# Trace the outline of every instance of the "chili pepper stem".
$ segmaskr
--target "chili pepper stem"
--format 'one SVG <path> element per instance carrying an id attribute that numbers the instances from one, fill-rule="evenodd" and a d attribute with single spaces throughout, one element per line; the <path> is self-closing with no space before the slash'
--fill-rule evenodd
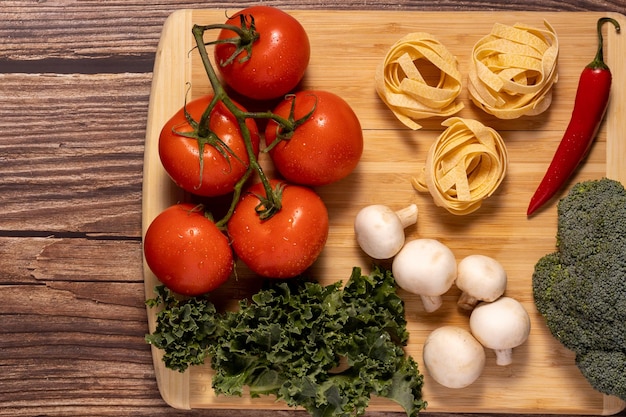
<path id="1" fill-rule="evenodd" d="M 598 19 L 597 24 L 598 45 L 596 54 L 594 59 L 591 63 L 586 66 L 589 68 L 610 70 L 604 61 L 603 40 L 602 31 L 602 27 L 604 23 L 608 22 L 612 23 L 615 27 L 616 32 L 619 33 L 621 29 L 619 22 L 612 18 L 605 17 Z"/>

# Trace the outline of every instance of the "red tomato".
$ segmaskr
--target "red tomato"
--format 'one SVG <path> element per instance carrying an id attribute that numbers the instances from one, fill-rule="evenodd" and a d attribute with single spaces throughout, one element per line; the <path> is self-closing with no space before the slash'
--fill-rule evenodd
<path id="1" fill-rule="evenodd" d="M 363 151 L 363 135 L 360 123 L 355 113 L 346 101 L 333 93 L 322 91 L 301 91 L 283 100 L 275 109 L 273 113 L 288 118 L 293 99 L 295 102 L 295 120 L 303 117 L 315 107 L 315 111 L 309 119 L 295 129 L 290 139 L 280 141 L 269 153 L 277 169 L 287 181 L 312 186 L 326 185 L 344 178 L 356 168 Z M 276 139 L 278 124 L 271 120 L 266 127 L 265 136 L 268 146 Z"/>
<path id="2" fill-rule="evenodd" d="M 143 243 L 145 260 L 150 269 L 163 284 L 176 293 L 188 296 L 200 295 L 216 289 L 228 279 L 233 269 L 233 255 L 227 238 L 204 213 L 203 209 L 193 204 L 184 203 L 172 206 L 160 213 L 151 223 L 146 232 Z"/>
<path id="3" fill-rule="evenodd" d="M 258 195 L 267 196 L 261 182 L 250 187 L 248 191 L 238 203 L 227 227 L 233 249 L 238 257 L 254 272 L 264 277 L 281 279 L 294 277 L 302 273 L 314 263 L 322 251 L 328 237 L 329 223 L 327 208 L 321 198 L 311 188 L 286 183 L 282 193 L 282 207 L 275 215 L 266 220 L 261 220 L 255 210 L 260 201 Z M 271 183 L 274 188 L 278 182 L 274 180 Z"/>
<path id="4" fill-rule="evenodd" d="M 212 95 L 207 95 L 187 103 L 185 108 L 180 109 L 163 127 L 159 139 L 159 154 L 163 167 L 175 183 L 186 191 L 197 195 L 210 197 L 224 195 L 233 191 L 234 186 L 247 170 L 249 160 L 241 130 L 235 117 L 221 101 L 213 109 L 209 119 L 209 127 L 230 149 L 236 156 L 231 155 L 223 149 L 219 149 L 210 144 L 205 144 L 201 158 L 199 140 L 195 137 L 189 137 L 185 135 L 193 134 L 194 130 L 185 117 L 185 109 L 197 123 L 212 99 Z M 251 136 L 251 142 L 256 156 L 259 151 L 259 132 L 254 119 L 247 119 L 246 124 Z M 236 104 L 239 108 L 244 109 L 240 105 Z"/>
<path id="5" fill-rule="evenodd" d="M 277 8 L 268 6 L 253 6 L 242 10 L 227 20 L 226 24 L 241 27 L 240 18 L 242 14 L 246 15 L 248 26 L 251 22 L 251 15 L 254 19 L 254 24 L 259 37 L 252 45 L 251 52 L 243 51 L 230 62 L 224 65 L 236 51 L 237 47 L 232 43 L 219 43 L 215 45 L 214 52 L 216 65 L 225 83 L 241 95 L 258 100 L 267 100 L 283 96 L 296 87 L 303 77 L 310 58 L 310 43 L 305 30 L 295 18 Z M 237 37 L 237 33 L 224 28 L 218 35 L 218 41 Z"/>

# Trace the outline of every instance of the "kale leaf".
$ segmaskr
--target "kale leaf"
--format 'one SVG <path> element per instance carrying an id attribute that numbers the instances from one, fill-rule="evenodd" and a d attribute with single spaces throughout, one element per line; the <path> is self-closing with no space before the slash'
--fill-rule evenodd
<path id="1" fill-rule="evenodd" d="M 159 324 L 155 333 L 147 336 L 149 342 L 165 350 L 164 360 L 178 370 L 184 370 L 183 362 L 188 359 L 190 366 L 208 358 L 215 372 L 212 383 L 215 394 L 242 395 L 246 387 L 251 397 L 271 395 L 291 406 L 304 408 L 314 417 L 344 417 L 364 414 L 372 396 L 386 397 L 398 403 L 410 417 L 415 416 L 428 405 L 422 398 L 423 377 L 415 360 L 405 355 L 404 348 L 408 340 L 403 302 L 396 292 L 396 285 L 391 272 L 378 267 L 369 275 L 362 275 L 360 268 L 355 267 L 349 280 L 343 288 L 341 282 L 325 286 L 302 279 L 275 282 L 246 300 L 240 301 L 238 310 L 217 314 L 214 307 L 206 299 L 194 299 L 179 303 L 163 293 L 151 305 L 166 304 L 157 317 Z M 200 335 L 194 336 L 192 327 L 202 329 Z M 206 320 L 206 324 L 198 323 L 200 317 Z"/>

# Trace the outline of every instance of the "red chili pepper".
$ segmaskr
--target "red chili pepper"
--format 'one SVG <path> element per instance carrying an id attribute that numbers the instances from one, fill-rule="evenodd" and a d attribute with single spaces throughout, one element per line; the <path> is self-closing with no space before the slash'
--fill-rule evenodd
<path id="1" fill-rule="evenodd" d="M 584 68 L 580 77 L 571 119 L 562 139 L 544 177 L 530 201 L 527 212 L 529 216 L 552 197 L 561 187 L 571 175 L 586 156 L 597 133 L 607 108 L 612 79 L 610 70 L 603 60 L 603 41 L 601 29 L 604 22 L 611 22 L 615 27 L 617 32 L 620 32 L 620 25 L 615 19 L 604 17 L 598 20 L 597 29 L 599 40 L 597 53 L 593 61 Z"/>

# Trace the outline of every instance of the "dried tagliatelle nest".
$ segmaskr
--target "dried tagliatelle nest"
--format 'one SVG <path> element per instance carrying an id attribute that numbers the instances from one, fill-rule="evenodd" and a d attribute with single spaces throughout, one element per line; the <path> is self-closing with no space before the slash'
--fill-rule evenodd
<path id="1" fill-rule="evenodd" d="M 444 208 L 454 215 L 465 215 L 476 211 L 485 199 L 491 196 L 505 178 L 508 162 L 507 149 L 501 136 L 493 129 L 475 120 L 453 117 L 444 121 L 442 125 L 447 127 L 430 147 L 423 170 L 411 181 L 417 191 L 430 192 L 436 205 Z"/>
<path id="2" fill-rule="evenodd" d="M 376 89 L 380 97 L 400 121 L 408 127 L 415 130 L 421 128 L 417 120 L 438 116 L 445 117 L 451 116 L 463 108 L 463 104 L 455 101 L 462 89 L 462 79 L 458 66 L 457 59 L 434 37 L 428 33 L 416 32 L 407 35 L 398 41 L 390 48 L 383 61 L 378 67 L 375 76 Z"/>
<path id="3" fill-rule="evenodd" d="M 556 32 L 548 22 L 544 21 L 545 29 L 539 29 L 519 24 L 512 26 L 496 23 L 493 27 L 491 33 L 478 41 L 473 48 L 468 79 L 468 90 L 472 101 L 486 112 L 502 119 L 515 119 L 524 115 L 531 116 L 542 113 L 550 106 L 552 99 L 552 87 L 558 80 L 557 63 L 559 47 Z"/>

